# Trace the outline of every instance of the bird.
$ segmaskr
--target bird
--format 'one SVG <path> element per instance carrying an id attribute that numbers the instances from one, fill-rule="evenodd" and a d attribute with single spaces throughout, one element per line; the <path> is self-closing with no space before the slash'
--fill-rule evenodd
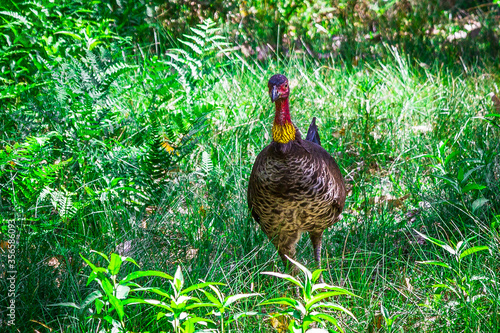
<path id="1" fill-rule="evenodd" d="M 248 185 L 247 197 L 248 207 L 254 220 L 259 224 L 262 230 L 276 248 L 286 269 L 296 274 L 297 270 L 287 258 L 295 260 L 297 243 L 304 232 L 308 232 L 312 243 L 315 262 L 321 269 L 321 253 L 323 233 L 329 227 L 340 220 L 346 197 L 345 183 L 341 172 L 333 157 L 322 147 L 315 116 L 311 121 L 305 140 L 291 119 L 289 105 L 290 88 L 288 78 L 280 73 L 271 77 L 268 82 L 268 90 L 271 102 L 275 103 L 275 114 L 272 130 L 272 142 L 259 153 L 253 165 Z"/>

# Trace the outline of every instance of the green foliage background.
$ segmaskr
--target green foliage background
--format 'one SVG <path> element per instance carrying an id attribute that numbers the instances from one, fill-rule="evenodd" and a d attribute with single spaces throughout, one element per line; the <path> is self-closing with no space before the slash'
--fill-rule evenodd
<path id="1" fill-rule="evenodd" d="M 339 163 L 350 189 L 344 219 L 325 235 L 326 279 L 353 292 L 362 298 L 338 300 L 359 319 L 339 318 L 342 327 L 355 331 L 450 332 L 476 330 L 489 333 L 499 329 L 499 247 L 500 206 L 499 109 L 490 95 L 499 95 L 499 6 L 496 2 L 466 1 L 231 1 L 178 1 L 90 1 L 6 1 L 0 6 L 0 241 L 6 241 L 8 222 L 14 220 L 20 237 L 16 257 L 18 275 L 16 321 L 19 331 L 98 331 L 101 327 L 86 312 L 51 306 L 65 301 L 80 303 L 93 290 L 84 284 L 89 271 L 79 255 L 95 250 L 133 256 L 143 268 L 174 272 L 176 265 L 183 265 L 186 279 L 194 284 L 200 279 L 227 283 L 227 294 L 256 292 L 276 297 L 287 288 L 261 271 L 282 269 L 272 246 L 249 217 L 246 206 L 246 187 L 251 166 L 258 152 L 268 143 L 273 111 L 266 92 L 265 80 L 276 72 L 286 73 L 292 84 L 292 119 L 304 131 L 313 115 L 318 117 L 322 142 Z M 454 259 L 413 230 L 455 244 L 470 238 L 470 245 L 485 245 L 490 249 L 460 261 L 460 273 L 417 263 L 434 259 L 452 264 Z M 128 318 L 129 331 L 168 331 L 170 327 L 140 306 Z M 269 331 L 271 323 L 251 317 L 233 323 L 233 331 Z M 313 266 L 308 241 L 299 242 L 299 261 Z M 250 298 L 241 304 L 242 310 L 252 310 L 259 301 Z M 9 299 L 0 295 L 0 307 L 3 312 Z M 8 284 L 0 273 L 0 291 Z"/>

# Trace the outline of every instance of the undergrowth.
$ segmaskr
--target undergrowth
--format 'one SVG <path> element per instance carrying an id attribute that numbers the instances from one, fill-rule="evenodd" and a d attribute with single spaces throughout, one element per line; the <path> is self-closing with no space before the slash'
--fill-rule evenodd
<path id="1" fill-rule="evenodd" d="M 138 46 L 136 52 L 100 45 L 43 65 L 38 83 L 44 83 L 29 93 L 3 94 L 5 111 L 0 114 L 0 165 L 2 250 L 8 248 L 5 242 L 9 223 L 13 222 L 20 237 L 16 252 L 16 328 L 22 331 L 98 332 L 104 327 L 138 332 L 192 329 L 184 320 L 198 321 L 217 331 L 250 332 L 307 328 L 311 317 L 329 331 L 376 332 L 416 332 L 499 331 L 499 299 L 500 157 L 500 119 L 489 93 L 498 94 L 498 75 L 495 68 L 466 67 L 458 76 L 436 63 L 421 64 L 396 47 L 385 46 L 390 58 L 347 68 L 330 59 L 320 63 L 305 54 L 254 64 L 229 47 L 209 20 L 183 39 L 184 48 L 170 49 L 159 57 Z M 290 78 L 292 120 L 303 131 L 313 115 L 317 118 L 323 145 L 338 162 L 350 190 L 342 220 L 324 233 L 325 282 L 344 288 L 349 296 L 332 299 L 345 312 L 325 312 L 326 316 L 270 307 L 263 316 L 254 315 L 263 298 L 298 309 L 288 285 L 261 272 L 283 270 L 273 247 L 249 216 L 246 205 L 246 188 L 253 160 L 270 139 L 273 109 L 266 92 L 266 79 L 279 71 Z M 116 262 L 131 257 L 144 273 L 141 287 L 116 281 L 117 271 L 130 277 L 136 268 Z M 298 244 L 298 260 L 305 268 L 314 265 L 306 238 Z M 108 267 L 100 269 L 88 257 L 92 250 L 110 254 Z M 198 285 L 198 293 L 182 303 L 182 286 Z M 149 301 L 148 291 L 173 301 L 180 308 L 164 307 L 165 299 Z M 252 295 L 238 299 L 236 310 L 225 312 L 229 296 Z M 82 304 L 90 305 L 89 295 L 94 295 L 95 314 L 81 312 Z M 120 303 L 128 297 L 129 288 L 137 288 L 133 306 Z M 186 312 L 181 306 L 203 304 L 206 297 L 213 305 L 193 307 Z M 87 281 L 101 281 L 99 294 Z M 1 309 L 7 308 L 8 297 L 0 296 Z M 4 272 L 0 284 L 8 290 Z M 53 305 L 74 304 L 74 308 Z"/>

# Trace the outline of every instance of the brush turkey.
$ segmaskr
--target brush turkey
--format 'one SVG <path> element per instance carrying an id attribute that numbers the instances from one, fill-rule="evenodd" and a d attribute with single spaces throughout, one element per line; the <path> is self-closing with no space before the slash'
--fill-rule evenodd
<path id="1" fill-rule="evenodd" d="M 304 141 L 297 127 L 292 123 L 289 110 L 289 81 L 284 75 L 276 74 L 269 79 L 268 86 L 271 101 L 275 103 L 275 115 L 272 131 L 273 141 L 260 152 L 254 163 L 249 182 L 247 197 L 252 216 L 276 248 L 285 266 L 289 266 L 285 255 L 295 260 L 296 244 L 303 232 L 308 232 L 312 242 L 316 263 L 321 267 L 321 246 L 323 231 L 337 222 L 345 204 L 346 192 L 343 177 L 338 166 L 333 158 L 321 145 L 317 127 L 313 118 Z M 293 272 L 295 268 L 289 267 Z"/>

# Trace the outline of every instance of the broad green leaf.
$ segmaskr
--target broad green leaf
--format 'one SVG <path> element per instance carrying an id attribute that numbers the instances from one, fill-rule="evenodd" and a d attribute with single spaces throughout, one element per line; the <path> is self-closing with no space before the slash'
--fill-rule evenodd
<path id="1" fill-rule="evenodd" d="M 487 246 L 476 246 L 471 248 L 470 248 L 466 250 L 460 254 L 460 259 L 461 259 L 467 256 L 480 251 L 489 250 L 489 247 Z"/>
<path id="2" fill-rule="evenodd" d="M 481 190 L 485 188 L 486 188 L 486 186 L 478 184 L 473 183 L 465 186 L 461 189 L 462 193 L 466 193 L 473 190 Z"/>
<path id="3" fill-rule="evenodd" d="M 95 290 L 85 298 L 81 305 L 81 308 L 84 309 L 92 303 L 103 296 L 101 291 L 99 290 Z"/>
<path id="4" fill-rule="evenodd" d="M 111 259 L 108 266 L 108 270 L 109 270 L 111 275 L 117 275 L 120 269 L 122 262 L 122 258 L 118 254 L 114 253 L 111 254 Z"/>
<path id="5" fill-rule="evenodd" d="M 103 253 L 98 251 L 92 250 L 89 252 L 94 253 L 95 253 L 99 255 L 104 258 L 107 262 L 109 262 L 109 258 Z"/>
<path id="6" fill-rule="evenodd" d="M 477 198 L 472 204 L 472 211 L 474 212 L 480 208 L 484 205 L 489 202 L 489 200 L 485 198 Z"/>
<path id="7" fill-rule="evenodd" d="M 445 160 L 444 164 L 446 165 L 455 158 L 458 154 L 458 152 L 456 151 L 454 151 L 448 155 L 445 159 Z"/>
<path id="8" fill-rule="evenodd" d="M 255 296 L 259 296 L 262 294 L 258 293 L 250 293 L 248 294 L 239 294 L 227 297 L 224 303 L 225 308 L 226 307 L 237 301 L 241 299 L 247 298 Z"/>
<path id="9" fill-rule="evenodd" d="M 161 296 L 168 297 L 172 295 L 168 292 L 162 289 L 154 287 L 143 287 L 141 288 L 134 289 L 135 292 L 140 291 L 150 291 Z"/>
<path id="10" fill-rule="evenodd" d="M 326 320 L 334 325 L 338 328 L 340 332 L 343 332 L 342 328 L 340 327 L 336 318 L 329 314 L 323 313 L 317 313 L 319 314 L 315 314 L 311 317 L 313 318 L 318 322 L 323 322 L 323 320 Z M 328 332 L 328 330 L 318 329 L 311 329 L 306 332 L 307 333 L 314 333 L 319 332 L 317 333 L 324 332 Z M 315 330 L 320 330 L 318 331 L 313 331 Z"/>
<path id="11" fill-rule="evenodd" d="M 337 292 L 337 295 L 349 295 L 351 296 L 360 298 L 360 296 L 358 296 L 351 292 L 343 288 L 335 286 L 329 285 L 330 284 L 320 283 L 322 284 L 318 284 L 314 285 L 313 290 L 314 291 L 320 289 L 324 289 L 331 290 Z"/>
<path id="12" fill-rule="evenodd" d="M 269 275 L 284 279 L 289 281 L 302 288 L 303 288 L 303 286 L 301 282 L 294 277 L 290 275 L 286 274 L 271 272 L 262 272 L 261 274 Z"/>
<path id="13" fill-rule="evenodd" d="M 312 306 L 311 306 L 310 310 L 320 308 L 326 308 L 331 309 L 345 313 L 352 317 L 353 319 L 357 320 L 355 316 L 351 313 L 351 311 L 344 307 L 336 303 L 330 302 L 327 302 L 323 303 L 318 303 Z"/>
<path id="14" fill-rule="evenodd" d="M 218 288 L 214 285 L 209 285 L 208 287 L 214 291 L 217 296 L 218 300 L 222 303 L 224 301 L 224 297 L 223 295 Z M 203 281 L 201 282 L 206 282 L 204 281 Z"/>
<path id="15" fill-rule="evenodd" d="M 289 306 L 298 311 L 302 314 L 300 315 L 304 315 L 306 314 L 306 310 L 304 306 L 299 302 L 293 299 L 285 297 L 280 297 L 282 298 L 275 298 L 261 302 L 258 306 L 269 305 L 276 305 L 276 304 Z"/>
<path id="16" fill-rule="evenodd" d="M 130 288 L 127 286 L 121 285 L 117 285 L 116 288 L 116 297 L 121 300 L 122 300 L 127 298 L 130 291 Z"/>
<path id="17" fill-rule="evenodd" d="M 456 250 L 454 249 L 446 243 L 437 239 L 431 237 L 423 234 L 414 229 L 413 228 L 414 232 L 415 232 L 422 237 L 432 243 L 439 246 L 449 252 L 450 254 L 455 255 L 456 255 Z"/>
<path id="18" fill-rule="evenodd" d="M 58 31 L 58 32 L 53 33 L 57 35 L 58 34 L 67 35 L 73 38 L 79 40 L 83 40 L 81 39 L 83 38 L 78 35 L 74 33 L 67 31 Z"/>
<path id="19" fill-rule="evenodd" d="M 301 270 L 306 276 L 309 280 L 312 280 L 312 274 L 310 270 L 309 270 L 304 266 L 297 261 L 292 259 L 287 256 L 286 257 L 286 258 Z"/>
<path id="20" fill-rule="evenodd" d="M 181 294 L 185 294 L 195 290 L 201 289 L 211 285 L 224 285 L 223 283 L 213 282 L 204 282 L 202 283 L 196 284 L 189 287 L 183 290 L 182 290 Z"/>
<path id="21" fill-rule="evenodd" d="M 101 286 L 108 297 L 113 296 L 113 292 L 114 290 L 113 286 L 111 282 L 108 278 L 104 277 L 101 281 Z"/>
<path id="22" fill-rule="evenodd" d="M 92 263 L 87 259 L 80 253 L 81 258 L 82 258 L 87 265 L 95 272 L 101 271 L 105 272 L 107 271 L 103 268 L 99 268 Z M 88 283 L 87 284 L 88 286 Z"/>
<path id="23" fill-rule="evenodd" d="M 185 307 L 186 310 L 189 310 L 204 307 L 216 307 L 216 305 L 212 303 L 204 303 L 199 302 L 195 303 Z"/>
<path id="24" fill-rule="evenodd" d="M 144 277 L 155 276 L 164 278 L 169 280 L 173 280 L 173 277 L 165 273 L 158 271 L 149 270 L 147 271 L 138 271 L 128 274 L 125 278 L 120 281 L 120 284 L 127 283 L 125 282 L 131 281 L 140 277 Z"/>
<path id="25" fill-rule="evenodd" d="M 294 307 L 299 303 L 297 300 L 291 298 L 285 297 L 281 297 L 279 298 L 275 298 L 263 301 L 258 305 L 260 306 L 272 304 L 279 304 L 288 305 Z"/>
<path id="26" fill-rule="evenodd" d="M 220 300 L 209 292 L 205 290 L 201 290 L 209 300 L 210 301 L 216 306 L 219 308 L 222 308 L 223 306 L 223 305 Z"/>
<path id="27" fill-rule="evenodd" d="M 450 269 L 452 268 L 447 264 L 439 261 L 417 261 L 417 263 L 421 264 L 430 265 L 440 266 Z"/>
<path id="28" fill-rule="evenodd" d="M 97 314 L 100 314 L 105 304 L 101 299 L 96 299 L 95 304 Z"/>
<path id="29" fill-rule="evenodd" d="M 123 301 L 122 302 L 123 305 L 140 304 L 147 304 L 162 308 L 167 310 L 170 312 L 174 312 L 174 311 L 171 306 L 165 303 L 155 299 L 147 299 L 135 298 L 131 298 Z"/>
<path id="30" fill-rule="evenodd" d="M 176 272 L 174 276 L 173 283 L 174 288 L 178 291 L 182 290 L 182 287 L 184 283 L 184 280 L 180 265 L 179 267 L 178 265 Z"/>
<path id="31" fill-rule="evenodd" d="M 310 307 L 320 301 L 324 299 L 329 297 L 338 296 L 339 294 L 339 292 L 324 292 L 316 295 L 308 301 L 307 302 L 305 305 L 305 306 L 308 311 Z M 344 294 L 342 291 L 341 295 Z"/>
<path id="32" fill-rule="evenodd" d="M 125 315 L 124 308 L 122 303 L 119 299 L 112 295 L 110 295 L 109 298 L 109 300 L 111 304 L 115 309 L 121 321 L 123 321 L 123 319 Z"/>
<path id="33" fill-rule="evenodd" d="M 318 280 L 321 275 L 322 272 L 326 270 L 323 269 L 317 269 L 319 270 L 315 270 L 312 274 L 312 282 L 314 283 Z M 314 286 L 313 289 L 314 291 Z"/>
<path id="34" fill-rule="evenodd" d="M 460 167 L 458 172 L 457 177 L 458 181 L 461 182 L 464 180 L 464 168 L 462 167 Z"/>

